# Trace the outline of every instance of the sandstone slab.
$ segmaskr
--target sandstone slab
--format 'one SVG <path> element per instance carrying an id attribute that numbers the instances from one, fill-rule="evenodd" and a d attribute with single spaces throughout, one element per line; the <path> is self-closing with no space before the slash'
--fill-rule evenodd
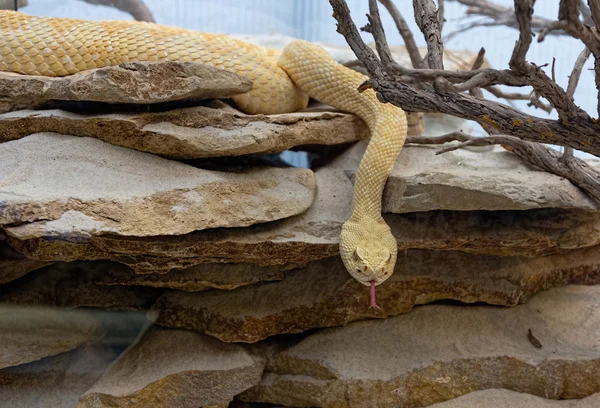
<path id="1" fill-rule="evenodd" d="M 513 308 L 469 307 L 434 305 L 416 308 L 407 314 L 386 319 L 357 322 L 342 328 L 324 329 L 277 354 L 260 384 L 239 396 L 242 400 L 297 406 L 342 407 L 425 407 L 479 390 L 501 388 L 551 399 L 583 398 L 600 392 L 600 339 L 597 335 L 600 329 L 600 286 L 568 286 L 542 292 L 525 304 Z"/>
<path id="2" fill-rule="evenodd" d="M 111 260 L 129 265 L 138 273 L 166 272 L 172 269 L 184 269 L 201 263 L 254 263 L 258 265 L 302 265 L 312 261 L 338 255 L 338 240 L 341 227 L 349 215 L 352 196 L 352 184 L 344 170 L 324 167 L 315 172 L 318 188 L 314 202 L 304 213 L 281 220 L 243 228 L 220 228 L 177 236 L 166 236 L 139 238 L 103 235 L 91 237 L 84 242 L 76 240 L 64 233 L 59 236 L 51 236 L 40 231 L 36 237 L 18 239 L 18 228 L 6 228 L 10 244 L 29 258 L 43 261 Z M 470 253 L 505 256 L 510 255 L 537 256 L 600 245 L 600 213 L 580 210 L 538 209 L 526 211 L 468 211 L 462 212 L 436 211 L 402 214 L 385 214 L 384 218 L 389 223 L 401 249 L 459 250 Z"/>
<path id="3" fill-rule="evenodd" d="M 27 259 L 24 255 L 10 247 L 6 241 L 6 235 L 0 229 L 0 285 L 12 281 L 21 277 L 32 271 L 43 267 L 49 264 L 48 262 Z"/>
<path id="4" fill-rule="evenodd" d="M 150 62 L 131 62 L 86 71 L 62 77 L 53 77 L 17 74 L 6 72 L 0 72 L 0 111 L 5 112 L 18 109 L 38 107 L 49 101 L 87 101 L 111 103 L 152 104 L 182 100 L 224 98 L 248 92 L 252 89 L 252 81 L 231 72 L 202 64 L 173 62 L 167 61 L 154 63 Z"/>
<path id="5" fill-rule="evenodd" d="M 600 246 L 592 248 L 538 258 L 475 256 L 460 252 L 412 250 L 399 254 L 395 272 L 377 291 L 379 310 L 369 308 L 369 290 L 348 275 L 339 257 L 310 263 L 307 267 L 290 271 L 282 281 L 248 286 L 231 291 L 210 291 L 199 293 L 188 293 L 174 290 L 165 292 L 154 305 L 149 313 L 149 318 L 160 325 L 203 332 L 227 342 L 255 342 L 274 335 L 307 331 L 316 328 L 346 325 L 353 321 L 371 318 L 383 318 L 408 312 L 416 305 L 442 300 L 454 300 L 466 303 L 483 302 L 494 305 L 514 306 L 528 301 L 534 294 L 552 287 L 568 284 L 600 284 Z"/>
<path id="6" fill-rule="evenodd" d="M 154 328 L 149 331 L 119 357 L 116 361 L 97 383 L 82 396 L 79 404 L 79 408 L 102 407 L 118 407 L 144 406 L 176 408 L 210 406 L 219 404 L 225 406 L 239 393 L 251 387 L 259 382 L 264 368 L 264 361 L 251 355 L 240 346 L 222 343 L 217 340 L 197 333 Z"/>
<path id="7" fill-rule="evenodd" d="M 354 142 L 368 137 L 367 127 L 354 115 L 329 110 L 317 112 L 301 112 L 273 115 L 248 115 L 233 109 L 221 102 L 215 102 L 207 106 L 199 106 L 156 112 L 89 114 L 68 112 L 63 110 L 25 110 L 0 114 L 0 141 L 15 140 L 37 132 L 53 132 L 78 136 L 93 137 L 115 145 L 169 157 L 184 158 L 198 158 L 280 152 L 296 146 L 317 144 L 328 145 Z"/>
<path id="8" fill-rule="evenodd" d="M 0 370 L 0 399 L 2 406 L 13 408 L 46 408 L 51 407 L 72 408 L 76 407 L 80 396 L 96 382 L 116 357 L 115 353 L 108 346 L 90 345 L 84 345 L 72 351 L 43 359 L 39 361 Z"/>
<path id="9" fill-rule="evenodd" d="M 191 292 L 202 291 L 212 289 L 229 290 L 256 283 L 280 280 L 284 278 L 286 268 L 276 265 L 264 266 L 248 263 L 226 264 L 203 264 L 184 269 L 171 270 L 167 273 L 136 274 L 131 268 L 120 263 L 100 262 L 78 262 L 79 268 L 84 271 L 96 285 L 112 286 L 118 291 L 120 286 L 126 285 L 174 289 Z"/>
<path id="10" fill-rule="evenodd" d="M 499 147 L 486 151 L 473 151 L 462 149 L 436 155 L 442 146 L 423 146 L 407 145 L 403 149 L 387 181 L 383 197 L 383 212 L 392 213 L 405 213 L 436 210 L 471 211 L 525 210 L 543 208 L 575 208 L 589 210 L 597 210 L 598 206 L 591 198 L 568 180 L 550 173 L 538 170 L 526 163 L 517 156 Z M 360 141 L 332 163 L 333 167 L 345 169 L 353 180 L 358 166 L 368 143 Z"/>
<path id="11" fill-rule="evenodd" d="M 503 389 L 488 389 L 486 390 L 473 392 L 451 400 L 431 405 L 429 408 L 508 408 L 595 408 L 600 406 L 600 393 L 595 394 L 581 399 L 556 401 L 531 395 L 526 393 L 521 393 Z"/>
<path id="12" fill-rule="evenodd" d="M 0 305 L 0 369 L 23 364 L 38 360 L 42 358 L 70 351 L 88 342 L 99 339 L 103 334 L 103 329 L 99 322 L 84 312 L 59 310 L 52 308 L 22 307 L 18 306 Z"/>
<path id="13" fill-rule="evenodd" d="M 69 237 L 83 241 L 93 235 L 109 234 L 137 236 L 184 234 L 192 231 L 220 227 L 241 227 L 288 217 L 302 213 L 312 205 L 316 188 L 314 174 L 309 169 L 277 168 L 254 169 L 241 174 L 201 170 L 188 165 L 108 144 L 98 140 L 48 133 L 38 133 L 19 140 L 0 144 L 0 155 L 4 158 L 0 164 L 0 224 L 20 223 L 11 229 L 9 233 L 22 239 L 38 236 Z"/>
<path id="14" fill-rule="evenodd" d="M 114 287 L 97 284 L 96 281 L 101 279 L 111 266 L 105 263 L 92 270 L 77 262 L 72 263 L 56 263 L 50 266 L 33 272 L 17 280 L 4 285 L 0 287 L 0 304 L 9 304 L 26 306 L 31 305 L 39 307 L 48 306 L 66 309 L 85 307 L 90 307 L 126 311 L 146 311 L 161 294 L 161 289 L 119 285 Z"/>

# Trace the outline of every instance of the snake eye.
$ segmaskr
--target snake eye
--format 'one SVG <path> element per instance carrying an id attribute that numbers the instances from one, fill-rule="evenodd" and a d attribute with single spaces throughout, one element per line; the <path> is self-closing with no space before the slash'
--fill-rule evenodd
<path id="1" fill-rule="evenodd" d="M 384 248 L 381 252 L 381 254 L 380 254 L 383 260 L 383 262 L 387 262 L 390 259 L 391 255 L 391 254 L 389 250 Z"/>

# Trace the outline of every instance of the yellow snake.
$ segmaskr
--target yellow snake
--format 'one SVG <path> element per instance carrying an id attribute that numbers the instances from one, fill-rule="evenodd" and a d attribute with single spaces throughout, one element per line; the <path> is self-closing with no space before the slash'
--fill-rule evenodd
<path id="1" fill-rule="evenodd" d="M 160 61 L 165 60 L 203 63 L 236 73 L 253 81 L 253 90 L 246 94 L 232 97 L 238 108 L 246 113 L 272 114 L 290 112 L 305 108 L 310 97 L 341 110 L 355 114 L 365 121 L 371 131 L 371 138 L 356 175 L 351 216 L 343 225 L 340 237 L 340 254 L 346 268 L 352 277 L 371 288 L 371 305 L 375 307 L 375 287 L 390 277 L 393 273 L 397 255 L 397 243 L 381 214 L 382 193 L 388 176 L 403 146 L 407 129 L 406 116 L 403 110 L 392 105 L 380 103 L 372 89 L 359 93 L 357 89 L 367 77 L 336 62 L 320 47 L 302 40 L 293 41 L 282 52 L 251 44 L 223 35 L 211 34 L 150 23 L 131 21 L 93 21 L 59 18 L 36 17 L 17 12 L 2 10 L 0 14 L 0 70 L 30 75 L 64 76 L 85 70 L 134 61 Z"/>

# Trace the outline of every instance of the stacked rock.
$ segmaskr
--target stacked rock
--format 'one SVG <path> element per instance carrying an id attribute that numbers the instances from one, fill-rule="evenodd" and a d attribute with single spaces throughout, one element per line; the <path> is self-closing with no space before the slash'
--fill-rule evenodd
<path id="1" fill-rule="evenodd" d="M 246 407 L 268 405 L 298 407 L 588 407 L 600 405 L 600 213 L 595 203 L 565 179 L 533 169 L 502 147 L 484 151 L 462 150 L 436 155 L 439 147 L 406 145 L 384 189 L 383 212 L 400 248 L 395 274 L 377 289 L 380 310 L 369 308 L 369 292 L 346 272 L 338 254 L 339 229 L 350 213 L 354 175 L 367 143 L 367 129 L 357 117 L 317 104 L 302 112 L 276 115 L 245 115 L 226 100 L 251 89 L 252 82 L 231 73 L 196 64 L 162 63 L 129 63 L 57 79 L 0 74 L 0 272 L 0 402 L 7 407 Z M 272 157 L 289 149 L 308 152 L 314 159 L 308 168 L 292 167 Z M 425 114 L 424 128 L 452 132 L 445 118 Z M 409 136 L 423 134 L 423 115 L 411 114 Z"/>

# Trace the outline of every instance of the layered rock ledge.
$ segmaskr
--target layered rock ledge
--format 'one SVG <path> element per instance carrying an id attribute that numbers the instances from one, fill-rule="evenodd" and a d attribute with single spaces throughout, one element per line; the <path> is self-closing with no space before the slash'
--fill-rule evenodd
<path id="1" fill-rule="evenodd" d="M 302 213 L 312 205 L 316 191 L 316 185 L 313 173 L 309 169 L 279 168 L 254 169 L 241 174 L 203 170 L 143 153 L 110 145 L 95 139 L 47 133 L 40 133 L 18 140 L 0 144 L 0 155 L 4 158 L 0 164 L 0 225 L 19 223 L 9 234 L 22 239 L 41 236 L 79 240 L 95 235 L 107 234 L 133 236 L 174 235 L 218 227 L 240 227 L 285 218 Z"/>
<path id="2" fill-rule="evenodd" d="M 155 303 L 149 315 L 150 319 L 164 326 L 203 332 L 226 342 L 254 342 L 282 333 L 298 333 L 318 328 L 346 325 L 351 322 L 371 318 L 383 318 L 409 312 L 414 306 L 442 300 L 452 300 L 467 303 L 483 302 L 492 305 L 513 306 L 527 302 L 537 293 L 555 287 L 570 284 L 600 285 L 600 246 L 537 258 L 480 256 L 457 252 L 411 250 L 399 255 L 394 274 L 383 284 L 378 287 L 377 294 L 380 310 L 369 308 L 369 289 L 357 282 L 347 273 L 339 257 L 311 263 L 307 267 L 287 272 L 283 280 L 242 287 L 229 291 L 215 290 L 200 292 L 166 291 Z M 167 282 L 170 274 L 160 276 Z"/>
<path id="3" fill-rule="evenodd" d="M 583 398 L 600 392 L 600 340 L 597 335 L 600 325 L 599 286 L 569 286 L 550 290 L 537 295 L 526 304 L 512 308 L 470 307 L 431 305 L 414 309 L 411 313 L 378 321 L 357 322 L 342 328 L 325 329 L 278 353 L 269 364 L 269 369 L 259 385 L 241 394 L 240 399 L 292 406 L 345 407 L 397 407 L 418 408 L 453 399 L 474 391 L 495 388 L 502 388 L 549 399 Z"/>
<path id="4" fill-rule="evenodd" d="M 162 63 L 131 62 L 89 70 L 63 77 L 53 77 L 13 74 L 9 72 L 0 72 L 0 111 L 5 112 L 19 109 L 39 107 L 49 101 L 87 101 L 123 104 L 152 104 L 183 100 L 198 99 L 226 98 L 248 92 L 252 89 L 252 81 L 230 72 L 202 64 L 172 62 L 167 61 Z"/>

